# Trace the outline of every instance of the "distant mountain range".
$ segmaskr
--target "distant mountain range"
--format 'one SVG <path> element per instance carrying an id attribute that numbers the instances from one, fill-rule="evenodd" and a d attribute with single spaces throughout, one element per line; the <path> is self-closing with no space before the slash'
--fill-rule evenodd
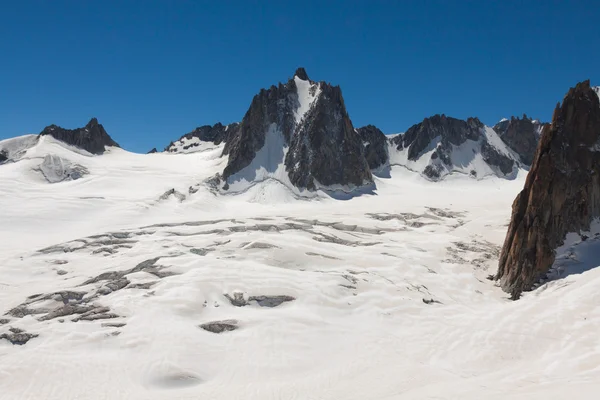
<path id="1" fill-rule="evenodd" d="M 303 68 L 299 68 L 288 82 L 262 90 L 252 99 L 249 109 L 239 123 L 201 126 L 172 142 L 164 149 L 165 153 L 192 153 L 220 147 L 222 157 L 227 157 L 227 163 L 222 172 L 209 181 L 219 191 L 240 191 L 253 183 L 272 178 L 297 191 L 340 191 L 347 192 L 375 189 L 375 177 L 390 177 L 392 166 L 400 166 L 418 173 L 428 180 L 437 181 L 452 173 L 461 173 L 477 179 L 492 175 L 512 180 L 520 168 L 529 169 L 541 134 L 548 125 L 525 116 L 504 119 L 492 127 L 486 126 L 475 117 L 462 120 L 442 115 L 434 115 L 414 125 L 402 134 L 387 137 L 374 125 L 355 128 L 346 109 L 340 86 L 311 80 Z M 71 130 L 52 125 L 45 128 L 37 137 L 48 135 L 67 144 L 97 155 L 102 154 L 106 148 L 118 146 L 94 117 L 85 127 Z M 0 142 L 0 162 L 16 161 L 25 147 L 34 145 L 37 139 L 31 138 L 17 146 L 9 140 Z"/>

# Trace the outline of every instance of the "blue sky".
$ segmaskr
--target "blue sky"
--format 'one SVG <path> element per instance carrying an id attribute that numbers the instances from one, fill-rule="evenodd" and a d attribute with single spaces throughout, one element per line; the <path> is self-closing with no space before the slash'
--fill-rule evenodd
<path id="1" fill-rule="evenodd" d="M 600 1 L 590 1 L 330 1 L 60 1 L 0 1 L 0 138 L 40 132 L 45 126 L 54 123 L 70 129 L 82 126 L 95 115 L 115 140 L 128 150 L 143 152 L 163 146 L 199 125 L 240 121 L 255 94 L 262 88 L 290 78 L 298 66 L 304 66 L 312 80 L 325 80 L 341 86 L 350 117 L 356 127 L 372 123 L 387 133 L 400 132 L 436 112 L 459 118 L 477 116 L 487 125 L 516 113 L 549 120 L 555 105 L 575 83 L 586 78 L 600 86 Z"/>

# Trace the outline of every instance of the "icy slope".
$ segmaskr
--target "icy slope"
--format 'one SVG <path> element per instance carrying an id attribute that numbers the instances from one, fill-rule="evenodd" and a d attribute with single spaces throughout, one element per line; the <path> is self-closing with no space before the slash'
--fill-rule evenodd
<path id="1" fill-rule="evenodd" d="M 479 179 L 492 176 L 496 176 L 509 179 L 515 179 L 519 168 L 519 156 L 506 145 L 492 128 L 484 126 L 477 140 L 467 139 L 459 144 L 444 144 L 442 136 L 434 137 L 415 160 L 410 158 L 410 146 L 399 150 L 396 143 L 391 140 L 388 147 L 389 161 L 391 165 L 401 166 L 411 171 L 417 172 L 429 179 L 440 180 L 450 174 L 463 174 Z"/>
<path id="2" fill-rule="evenodd" d="M 47 140 L 30 149 L 21 161 L 0 166 L 0 209 L 4 218 L 0 228 L 0 305 L 0 392 L 3 399 L 44 398 L 87 399 L 285 399 L 289 398 L 352 399 L 561 399 L 575 392 L 582 399 L 596 399 L 600 374 L 599 311 L 600 269 L 591 269 L 548 284 L 513 303 L 486 276 L 494 273 L 513 198 L 523 185 L 523 174 L 512 181 L 492 177 L 478 182 L 457 174 L 435 183 L 399 167 L 393 167 L 390 179 L 377 179 L 378 196 L 360 196 L 347 201 L 280 199 L 275 185 L 257 185 L 235 196 L 216 195 L 202 183 L 184 200 L 156 201 L 170 187 L 182 192 L 223 168 L 220 149 L 185 155 L 154 154 L 138 155 L 114 148 L 99 158 L 74 152 L 55 141 Z M 31 169 L 50 153 L 87 167 L 89 174 L 73 181 L 48 184 Z"/>

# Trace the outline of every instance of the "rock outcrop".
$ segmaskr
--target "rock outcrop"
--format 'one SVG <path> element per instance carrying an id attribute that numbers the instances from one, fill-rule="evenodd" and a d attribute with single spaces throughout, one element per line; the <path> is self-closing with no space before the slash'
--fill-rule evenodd
<path id="1" fill-rule="evenodd" d="M 522 118 L 511 117 L 511 119 L 505 119 L 496 124 L 493 128 L 498 135 L 508 146 L 520 156 L 520 161 L 524 164 L 528 166 L 532 165 L 534 155 L 543 127 L 548 124 L 542 123 L 537 120 L 533 120 L 524 114 Z"/>
<path id="2" fill-rule="evenodd" d="M 477 177 L 493 174 L 504 177 L 511 177 L 516 170 L 515 158 L 493 130 L 487 127 L 476 118 L 468 118 L 466 121 L 441 115 L 436 115 L 425 119 L 420 123 L 412 126 L 406 132 L 391 139 L 394 151 L 402 153 L 402 157 L 391 154 L 389 159 L 400 159 L 409 169 L 422 168 L 421 173 L 430 180 L 439 180 L 449 173 L 458 172 Z M 429 159 L 423 161 L 423 156 Z"/>
<path id="3" fill-rule="evenodd" d="M 499 267 L 496 277 L 503 289 L 516 299 L 525 291 L 530 290 L 535 283 L 545 275 L 555 260 L 555 250 L 562 244 L 567 233 L 589 229 L 591 219 L 600 216 L 600 103 L 597 95 L 590 86 L 589 81 L 584 81 L 570 89 L 562 102 L 555 109 L 551 125 L 544 128 L 524 188 L 515 199 L 512 209 L 512 216 L 503 248 L 500 256 Z"/>
<path id="4" fill-rule="evenodd" d="M 103 154 L 106 146 L 120 147 L 107 133 L 102 125 L 98 123 L 97 118 L 92 118 L 86 126 L 82 128 L 72 129 L 65 129 L 55 125 L 51 125 L 47 127 L 41 132 L 39 136 L 50 135 L 56 139 L 68 144 L 85 150 L 95 155 Z"/>
<path id="5" fill-rule="evenodd" d="M 172 142 L 166 147 L 164 151 L 173 153 L 184 152 L 194 152 L 199 147 L 202 142 L 209 142 L 218 145 L 228 141 L 229 137 L 235 134 L 239 126 L 238 122 L 227 125 L 224 125 L 220 123 L 216 123 L 214 126 L 207 125 L 201 126 L 186 134 L 176 141 Z"/>
<path id="6" fill-rule="evenodd" d="M 389 160 L 388 151 L 388 140 L 381 130 L 371 124 L 356 130 L 362 140 L 364 148 L 364 153 L 370 169 L 373 171 L 378 169 L 387 164 Z"/>
<path id="7" fill-rule="evenodd" d="M 311 81 L 303 68 L 298 68 L 294 77 L 284 84 L 261 90 L 254 98 L 237 131 L 227 140 L 223 153 L 229 155 L 228 163 L 222 175 L 227 187 L 229 183 L 241 180 L 254 181 L 264 179 L 267 175 L 279 177 L 299 189 L 313 190 L 323 187 L 346 187 L 351 188 L 373 183 L 360 136 L 355 131 L 346 110 L 340 87 L 326 83 Z"/>
<path id="8" fill-rule="evenodd" d="M 85 167 L 55 155 L 48 154 L 44 158 L 39 167 L 43 175 L 49 183 L 55 183 L 79 179 L 90 172 Z"/>

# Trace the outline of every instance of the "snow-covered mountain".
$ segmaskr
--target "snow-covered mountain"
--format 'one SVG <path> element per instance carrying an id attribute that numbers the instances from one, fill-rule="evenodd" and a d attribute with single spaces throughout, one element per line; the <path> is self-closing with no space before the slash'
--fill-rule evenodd
<path id="1" fill-rule="evenodd" d="M 387 139 L 375 126 L 353 129 L 344 112 L 336 90 L 315 83 L 300 71 L 291 84 L 255 100 L 244 126 L 232 137 L 216 144 L 215 136 L 199 134 L 198 147 L 189 139 L 176 144 L 188 154 L 166 151 L 139 155 L 105 144 L 101 156 L 80 147 L 70 134 L 22 136 L 0 142 L 0 399 L 565 399 L 577 392 L 578 398 L 596 399 L 600 372 L 600 314 L 596 311 L 600 282 L 598 224 L 590 224 L 588 234 L 572 234 L 557 251 L 550 277 L 515 303 L 489 277 L 495 273 L 510 217 L 510 205 L 526 182 L 518 156 L 494 130 L 473 119 L 465 121 L 435 116 L 399 135 Z M 541 200 L 553 204 L 539 208 L 538 196 L 531 199 L 531 212 L 541 216 L 521 219 L 538 228 L 538 221 L 563 224 L 563 219 L 548 218 L 542 211 L 562 206 L 583 219 L 587 206 L 597 212 L 597 168 L 594 131 L 587 135 L 585 149 L 570 142 L 570 128 L 599 113 L 569 113 L 567 103 L 551 130 L 543 130 L 564 140 L 544 140 L 554 147 L 549 155 L 567 175 L 560 180 L 568 190 L 542 190 Z M 349 154 L 331 164 L 348 161 L 362 153 L 377 195 L 345 197 L 343 202 L 317 186 L 315 191 L 300 190 L 303 179 L 324 180 L 315 156 L 327 157 L 338 140 L 350 140 Z M 564 169 L 561 147 L 569 142 L 570 160 L 579 153 L 584 168 Z M 331 142 L 323 143 L 323 153 L 311 153 L 321 127 L 332 127 Z M 424 176 L 426 167 L 441 165 L 438 182 Z M 228 167 L 231 174 L 218 184 L 206 184 Z M 511 161 L 514 179 L 497 172 Z M 537 240 L 516 228 L 515 240 Z M 308 93 L 302 107 L 292 101 L 299 93 Z M 292 149 L 298 149 L 289 172 L 286 161 Z M 538 174 L 541 184 L 560 174 Z M 534 256 L 527 246 L 517 246 L 526 258 Z M 295 184 L 291 177 L 299 171 L 307 171 Z M 262 134 L 249 128 L 269 124 Z M 574 191 L 582 181 L 589 190 Z M 471 179 L 470 170 L 475 169 L 479 179 Z"/>
<path id="2" fill-rule="evenodd" d="M 514 178 L 520 166 L 518 155 L 507 146 L 493 129 L 484 125 L 476 118 L 470 118 L 466 121 L 440 115 L 435 115 L 408 129 L 404 134 L 398 135 L 390 140 L 389 159 L 391 165 L 401 165 L 412 171 L 418 172 L 427 178 L 435 181 L 439 180 L 452 173 L 460 173 L 476 178 L 481 178 L 489 176 L 497 176 L 510 179 Z"/>

